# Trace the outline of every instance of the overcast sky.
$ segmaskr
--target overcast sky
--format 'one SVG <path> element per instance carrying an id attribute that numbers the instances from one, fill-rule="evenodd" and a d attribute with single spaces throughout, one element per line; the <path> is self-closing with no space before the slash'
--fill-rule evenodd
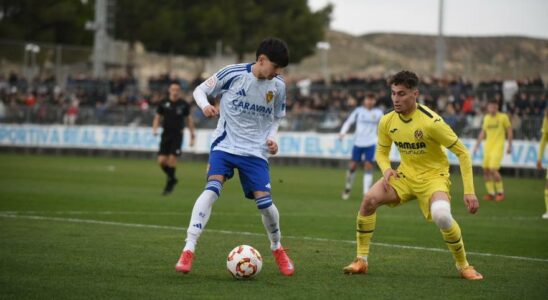
<path id="1" fill-rule="evenodd" d="M 548 0 L 444 0 L 445 12 L 444 31 L 446 35 L 475 36 L 510 35 L 518 35 L 548 39 Z M 436 34 L 438 29 L 438 6 L 439 0 L 308 0 L 310 8 L 314 11 L 325 6 L 329 3 L 333 3 L 335 7 L 332 16 L 331 29 L 341 31 L 356 35 L 378 32 L 416 33 L 427 34 Z"/>

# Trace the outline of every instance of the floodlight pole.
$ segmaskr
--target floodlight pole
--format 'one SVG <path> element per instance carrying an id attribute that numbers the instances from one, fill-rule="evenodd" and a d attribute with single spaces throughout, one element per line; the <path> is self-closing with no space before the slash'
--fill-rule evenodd
<path id="1" fill-rule="evenodd" d="M 94 38 L 93 61 L 93 76 L 96 78 L 103 78 L 105 71 L 105 56 L 106 48 L 107 40 L 106 42 L 107 36 L 106 30 L 107 24 L 107 0 L 96 0 L 95 5 L 95 20 L 93 25 L 94 27 Z"/>
<path id="2" fill-rule="evenodd" d="M 444 74 L 444 70 L 445 52 L 446 48 L 445 43 L 443 32 L 444 10 L 444 0 L 439 0 L 438 31 L 437 41 L 436 46 L 436 69 L 435 73 L 437 77 L 442 77 Z"/>
<path id="3" fill-rule="evenodd" d="M 321 41 L 316 44 L 316 48 L 320 49 L 321 53 L 321 61 L 322 71 L 324 79 L 325 85 L 329 86 L 331 82 L 330 77 L 329 65 L 328 60 L 328 52 L 331 46 L 329 42 L 325 41 Z"/>

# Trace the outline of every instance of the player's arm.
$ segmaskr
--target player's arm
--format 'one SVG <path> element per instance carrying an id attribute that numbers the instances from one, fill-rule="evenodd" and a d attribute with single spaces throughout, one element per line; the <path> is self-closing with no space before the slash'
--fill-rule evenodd
<path id="1" fill-rule="evenodd" d="M 506 116 L 505 118 L 507 123 L 506 126 L 508 143 L 507 152 L 509 155 L 512 151 L 513 134 L 513 130 L 510 122 L 508 117 L 505 115 Z"/>
<path id="2" fill-rule="evenodd" d="M 472 152 L 472 154 L 475 154 L 479 147 L 481 143 L 481 142 L 485 137 L 485 130 L 482 129 L 479 134 L 478 136 Z"/>
<path id="3" fill-rule="evenodd" d="M 277 136 L 281 120 L 285 117 L 286 111 L 286 96 L 285 83 L 278 87 L 278 92 L 274 101 L 274 117 L 273 122 L 268 134 L 266 144 L 268 148 L 268 152 L 272 155 L 275 155 L 278 151 Z"/>
<path id="4" fill-rule="evenodd" d="M 474 155 L 478 149 L 480 145 L 482 140 L 485 139 L 486 131 L 485 131 L 487 128 L 487 120 L 484 116 L 482 123 L 482 129 L 479 134 L 474 147 L 472 151 L 472 155 Z"/>
<path id="5" fill-rule="evenodd" d="M 452 152 L 458 157 L 464 190 L 464 201 L 470 213 L 475 213 L 479 207 L 479 203 L 475 194 L 473 182 L 472 161 L 467 149 L 461 141 L 458 138 L 454 145 L 450 146 L 449 149 Z"/>
<path id="6" fill-rule="evenodd" d="M 546 118 L 544 118 L 543 122 L 542 137 L 541 137 L 539 149 L 537 161 L 537 169 L 541 170 L 542 168 L 542 161 L 545 149 L 546 144 L 548 139 L 548 131 L 545 130 L 546 126 Z"/>
<path id="7" fill-rule="evenodd" d="M 194 146 L 195 140 L 195 127 L 192 116 L 190 115 L 189 114 L 186 118 L 186 125 L 190 132 L 190 145 L 191 147 Z"/>
<path id="8" fill-rule="evenodd" d="M 433 139 L 448 149 L 458 157 L 464 191 L 464 201 L 470 213 L 475 213 L 479 207 L 479 203 L 476 196 L 473 181 L 472 161 L 469 152 L 462 142 L 450 127 L 443 121 L 439 122 L 433 123 L 431 133 Z"/>
<path id="9" fill-rule="evenodd" d="M 158 133 L 158 128 L 160 125 L 160 120 L 162 117 L 162 107 L 160 104 L 156 110 L 156 115 L 154 115 L 154 119 L 152 119 L 152 133 L 153 135 L 157 135 Z"/>
<path id="10" fill-rule="evenodd" d="M 207 95 L 208 90 L 204 87 L 204 83 L 208 82 L 206 81 L 195 88 L 193 92 L 193 96 L 198 106 L 199 106 L 206 117 L 209 118 L 217 116 L 219 113 L 218 109 L 211 105 L 208 100 Z M 208 81 L 215 76 L 214 74 Z"/>
<path id="11" fill-rule="evenodd" d="M 275 155 L 278 151 L 278 146 L 276 137 L 277 137 L 278 130 L 280 125 L 280 120 L 282 119 L 275 118 L 273 122 L 272 126 L 269 132 L 266 143 L 268 150 L 271 155 Z"/>
<path id="12" fill-rule="evenodd" d="M 351 126 L 355 123 L 357 116 L 357 110 L 356 108 L 346 120 L 341 128 L 339 135 L 339 139 L 342 139 L 346 133 L 347 133 Z"/>

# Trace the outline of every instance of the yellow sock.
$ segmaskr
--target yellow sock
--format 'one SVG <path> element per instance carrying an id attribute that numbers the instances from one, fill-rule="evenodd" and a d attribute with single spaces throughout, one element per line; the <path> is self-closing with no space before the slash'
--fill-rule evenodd
<path id="1" fill-rule="evenodd" d="M 486 180 L 485 183 L 485 184 L 488 194 L 495 195 L 495 186 L 494 182 L 490 180 Z"/>
<path id="2" fill-rule="evenodd" d="M 503 181 L 501 179 L 500 181 L 496 181 L 494 182 L 495 188 L 497 193 L 504 193 L 503 185 Z"/>
<path id="3" fill-rule="evenodd" d="M 547 189 L 546 188 L 544 192 L 545 194 L 545 199 L 546 211 L 548 214 L 548 188 Z"/>
<path id="4" fill-rule="evenodd" d="M 451 227 L 445 230 L 440 230 L 445 242 L 453 256 L 456 262 L 457 267 L 460 269 L 469 265 L 467 261 L 463 242 L 460 228 L 457 222 L 453 220 Z"/>
<path id="5" fill-rule="evenodd" d="M 357 246 L 357 257 L 367 257 L 369 253 L 369 250 L 371 239 L 372 238 L 376 223 L 376 212 L 372 215 L 368 216 L 362 216 L 358 213 L 357 222 L 357 230 L 356 234 Z"/>

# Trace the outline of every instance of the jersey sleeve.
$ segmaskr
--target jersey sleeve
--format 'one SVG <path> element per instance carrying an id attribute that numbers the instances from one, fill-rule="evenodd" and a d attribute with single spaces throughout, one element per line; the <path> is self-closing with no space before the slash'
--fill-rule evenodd
<path id="1" fill-rule="evenodd" d="M 160 102 L 158 106 L 157 105 L 156 113 L 160 115 L 163 115 L 164 113 L 164 106 L 162 104 L 164 103 Z"/>
<path id="2" fill-rule="evenodd" d="M 234 73 L 240 70 L 232 64 L 220 70 L 203 82 L 199 86 L 206 94 L 210 96 L 215 97 L 220 94 L 229 87 L 232 80 L 236 77 Z"/>
<path id="3" fill-rule="evenodd" d="M 341 128 L 340 133 L 342 134 L 346 134 L 351 126 L 351 125 L 355 123 L 357 118 L 358 112 L 358 108 L 355 108 L 350 115 L 346 120 Z"/>
<path id="4" fill-rule="evenodd" d="M 459 140 L 458 137 L 448 124 L 446 123 L 440 117 L 440 121 L 432 123 L 431 128 L 429 134 L 433 140 L 437 142 L 446 148 L 450 148 L 453 145 Z"/>
<path id="5" fill-rule="evenodd" d="M 487 129 L 487 119 L 485 115 L 482 120 L 482 130 L 486 131 Z"/>
<path id="6" fill-rule="evenodd" d="M 285 84 L 281 83 L 280 83 L 278 87 L 278 91 L 274 104 L 274 117 L 278 119 L 285 117 L 286 113 L 286 89 Z"/>
<path id="7" fill-rule="evenodd" d="M 473 174 L 472 163 L 470 155 L 467 149 L 461 141 L 457 139 L 456 143 L 448 149 L 458 157 L 461 174 L 463 185 L 464 194 L 475 194 L 473 179 Z"/>
<path id="8" fill-rule="evenodd" d="M 184 110 L 183 117 L 185 117 L 185 118 L 189 116 L 191 111 L 191 105 L 186 102 L 186 100 L 181 100 L 184 101 Z"/>
<path id="9" fill-rule="evenodd" d="M 503 116 L 502 123 L 505 130 L 509 128 L 511 125 L 509 118 L 507 114 L 503 114 Z"/>
<path id="10" fill-rule="evenodd" d="M 389 158 L 389 154 L 391 149 L 392 141 L 388 133 L 388 121 L 389 117 L 386 115 L 381 118 L 379 123 L 378 130 L 378 138 L 376 150 L 376 157 L 377 163 L 380 169 L 383 174 L 387 169 L 391 168 L 391 166 Z"/>
<path id="11" fill-rule="evenodd" d="M 430 133 L 431 138 L 451 151 L 458 157 L 463 184 L 464 194 L 475 194 L 473 180 L 472 163 L 470 155 L 467 149 L 447 123 L 442 120 L 432 123 Z"/>
<path id="12" fill-rule="evenodd" d="M 548 140 L 548 132 L 547 128 L 548 124 L 546 116 L 543 120 L 542 128 L 541 133 L 541 137 L 537 160 L 540 161 L 542 161 L 544 154 L 546 144 Z"/>

